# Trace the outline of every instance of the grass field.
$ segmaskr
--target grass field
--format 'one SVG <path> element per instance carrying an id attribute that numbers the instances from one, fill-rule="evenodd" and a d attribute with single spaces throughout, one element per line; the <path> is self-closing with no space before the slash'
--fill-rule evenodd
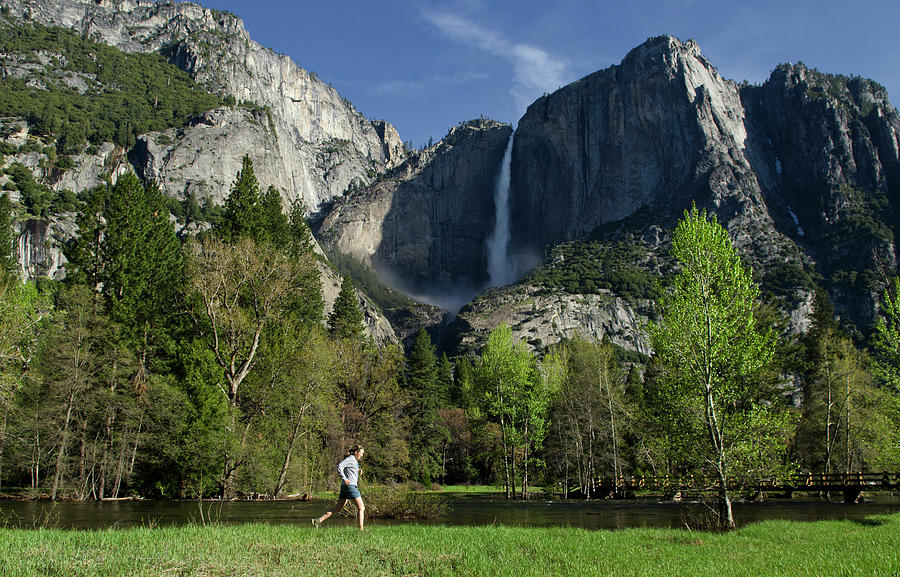
<path id="1" fill-rule="evenodd" d="M 859 521 L 786 522 L 768 521 L 723 534 L 657 529 L 633 529 L 608 531 L 556 528 L 549 529 L 494 527 L 375 526 L 363 533 L 349 528 L 313 528 L 265 525 L 205 526 L 87 531 L 0 529 L 0 576 L 75 576 L 142 575 L 151 576 L 253 576 L 290 575 L 403 576 L 508 575 L 517 577 L 561 575 L 672 576 L 807 576 L 900 577 L 900 514 Z"/>

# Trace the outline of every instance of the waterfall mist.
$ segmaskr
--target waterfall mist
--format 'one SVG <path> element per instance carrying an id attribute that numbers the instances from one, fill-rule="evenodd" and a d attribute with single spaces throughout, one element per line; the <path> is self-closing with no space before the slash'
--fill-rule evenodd
<path id="1" fill-rule="evenodd" d="M 516 280 L 516 270 L 509 258 L 509 243 L 510 237 L 509 214 L 509 192 L 510 188 L 511 156 L 515 131 L 510 136 L 503 158 L 501 170 L 496 183 L 494 193 L 495 211 L 496 215 L 494 229 L 487 241 L 489 286 L 493 287 L 508 285 Z"/>

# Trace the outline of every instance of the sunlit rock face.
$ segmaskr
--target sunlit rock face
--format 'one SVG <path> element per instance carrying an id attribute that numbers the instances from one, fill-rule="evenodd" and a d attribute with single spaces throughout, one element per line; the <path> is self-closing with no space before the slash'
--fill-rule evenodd
<path id="1" fill-rule="evenodd" d="M 182 198 L 193 193 L 199 198 L 210 195 L 218 200 L 225 197 L 245 155 L 249 155 L 257 167 L 256 174 L 264 187 L 273 186 L 282 191 L 286 203 L 298 199 L 312 211 L 323 202 L 343 193 L 350 185 L 364 185 L 403 160 L 405 153 L 401 139 L 390 123 L 368 120 L 334 89 L 284 55 L 277 54 L 252 40 L 240 19 L 230 13 L 212 10 L 187 2 L 64 0 L 9 0 L 10 17 L 69 28 L 127 52 L 160 52 L 211 91 L 249 105 L 215 112 L 193 123 L 175 138 L 150 135 L 143 140 L 164 143 L 145 147 L 135 159 L 135 169 L 159 179 L 165 193 Z M 178 158 L 197 157 L 198 167 L 187 165 Z"/>

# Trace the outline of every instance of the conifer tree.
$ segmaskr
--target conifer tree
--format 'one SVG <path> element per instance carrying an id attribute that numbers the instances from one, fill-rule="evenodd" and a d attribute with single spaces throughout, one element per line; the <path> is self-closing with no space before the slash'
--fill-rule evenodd
<path id="1" fill-rule="evenodd" d="M 304 254 L 312 255 L 314 252 L 314 242 L 312 233 L 306 220 L 302 203 L 298 200 L 292 203 L 288 218 L 288 230 L 287 239 L 289 254 L 295 257 Z"/>
<path id="2" fill-rule="evenodd" d="M 352 280 L 348 277 L 344 277 L 342 283 L 340 291 L 336 299 L 328 321 L 331 337 L 336 338 L 350 339 L 360 337 L 364 328 L 363 324 L 364 318 Z"/>
<path id="3" fill-rule="evenodd" d="M 248 237 L 258 242 L 263 233 L 262 212 L 260 208 L 260 202 L 261 198 L 258 181 L 255 175 L 253 164 L 249 156 L 243 156 L 242 167 L 238 173 L 229 195 L 225 200 L 223 218 L 219 235 L 227 242 L 234 243 L 239 237 Z"/>
<path id="4" fill-rule="evenodd" d="M 440 387 L 437 361 L 429 334 L 423 329 L 417 333 L 414 343 L 407 356 L 406 369 L 406 386 L 410 394 L 411 446 L 414 452 L 412 459 L 414 468 L 419 480 L 428 485 L 433 477 L 440 471 L 440 447 L 447 435 L 447 430 L 439 425 L 437 412 L 443 405 Z"/>
<path id="5" fill-rule="evenodd" d="M 7 195 L 0 195 L 0 281 L 4 275 L 9 275 L 14 273 L 16 266 L 14 242 L 13 231 L 12 204 Z"/>
<path id="6" fill-rule="evenodd" d="M 144 359 L 150 347 L 159 346 L 169 338 L 166 334 L 174 303 L 183 286 L 183 263 L 180 244 L 170 221 L 166 199 L 154 182 L 143 186 L 134 174 L 129 173 L 120 177 L 109 193 L 104 212 L 106 225 L 100 249 L 102 291 L 106 298 L 112 320 L 122 325 L 134 348 Z"/>

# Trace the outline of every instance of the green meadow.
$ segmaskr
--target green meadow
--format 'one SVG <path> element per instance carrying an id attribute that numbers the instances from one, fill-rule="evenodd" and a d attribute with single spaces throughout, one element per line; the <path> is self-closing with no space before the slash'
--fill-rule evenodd
<path id="1" fill-rule="evenodd" d="M 566 528 L 456 527 L 414 525 L 374 526 L 362 533 L 346 527 L 311 528 L 267 525 L 152 527 L 116 530 L 76 531 L 49 529 L 0 529 L 0 575 L 7 576 L 272 576 L 422 576 L 487 575 L 524 577 L 553 575 L 680 576 L 816 576 L 890 577 L 900 575 L 900 514 L 857 521 L 831 521 L 811 522 L 767 521 L 725 533 L 662 529 L 635 529 L 599 531 Z"/>

